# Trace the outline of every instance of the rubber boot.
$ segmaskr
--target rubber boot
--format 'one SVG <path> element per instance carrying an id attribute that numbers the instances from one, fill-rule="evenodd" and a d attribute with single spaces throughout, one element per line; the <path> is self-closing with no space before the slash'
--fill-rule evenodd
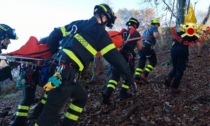
<path id="1" fill-rule="evenodd" d="M 147 84 L 149 84 L 149 81 L 147 79 L 147 74 L 146 76 L 143 72 L 143 75 L 142 73 L 140 78 Z"/>
<path id="2" fill-rule="evenodd" d="M 128 89 L 122 88 L 121 87 L 120 93 L 120 97 L 119 95 L 120 100 L 127 99 L 133 96 L 132 95 L 132 94 L 127 92 Z"/>
<path id="3" fill-rule="evenodd" d="M 165 82 L 164 83 L 166 88 L 170 88 L 171 86 L 171 79 L 170 79 L 166 77 L 165 80 Z"/>
<path id="4" fill-rule="evenodd" d="M 103 101 L 104 104 L 110 105 L 111 103 L 111 102 L 110 98 L 113 91 L 113 88 L 108 88 L 110 87 L 106 88 L 102 93 Z"/>
<path id="5" fill-rule="evenodd" d="M 10 122 L 9 126 L 27 126 L 26 122 L 27 120 L 27 118 L 26 117 L 18 116 L 19 117 L 16 116 L 14 120 L 11 122 Z"/>
<path id="6" fill-rule="evenodd" d="M 136 84 L 140 84 L 140 81 L 141 79 L 139 75 L 137 75 L 139 76 L 135 75 L 135 80 Z"/>

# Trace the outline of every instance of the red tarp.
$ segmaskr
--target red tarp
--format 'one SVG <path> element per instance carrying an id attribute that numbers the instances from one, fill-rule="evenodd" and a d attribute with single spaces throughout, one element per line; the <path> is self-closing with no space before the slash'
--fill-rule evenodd
<path id="1" fill-rule="evenodd" d="M 24 45 L 19 49 L 15 51 L 5 54 L 4 55 L 16 56 L 20 56 L 30 58 L 50 58 L 52 55 L 49 48 L 46 44 L 40 44 L 36 37 L 32 36 L 31 36 L 28 41 L 27 41 L 25 45 Z"/>

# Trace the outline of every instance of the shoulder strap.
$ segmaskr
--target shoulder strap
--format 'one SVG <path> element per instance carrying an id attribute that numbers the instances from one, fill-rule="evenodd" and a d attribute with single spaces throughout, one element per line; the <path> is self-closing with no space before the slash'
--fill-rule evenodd
<path id="1" fill-rule="evenodd" d="M 78 33 L 83 29 L 89 25 L 82 26 L 84 27 L 79 27 L 75 24 L 76 25 L 73 25 L 69 35 L 68 34 L 68 38 L 67 35 L 64 39 L 67 37 L 68 39 L 68 41 L 65 41 L 64 44 L 61 45 L 62 48 L 66 46 L 68 46 L 69 43 L 69 39 L 72 39 L 76 33 Z"/>

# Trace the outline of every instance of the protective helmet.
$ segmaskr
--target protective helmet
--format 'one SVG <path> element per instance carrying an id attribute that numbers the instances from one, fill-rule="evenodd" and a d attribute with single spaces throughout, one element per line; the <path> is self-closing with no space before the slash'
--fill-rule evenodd
<path id="1" fill-rule="evenodd" d="M 132 26 L 136 25 L 136 28 L 140 27 L 139 26 L 139 21 L 136 19 L 132 17 L 131 17 L 127 23 L 125 24 L 128 26 Z"/>
<path id="2" fill-rule="evenodd" d="M 94 14 L 95 14 L 99 13 L 98 14 L 102 13 L 103 14 L 108 18 L 108 22 L 106 26 L 111 28 L 113 25 L 116 19 L 116 17 L 114 13 L 110 7 L 106 4 L 99 4 L 101 5 L 96 5 L 94 8 Z"/>
<path id="3" fill-rule="evenodd" d="M 18 39 L 18 37 L 16 35 L 15 29 L 13 29 L 7 25 L 5 24 L 0 24 L 0 40 L 2 40 L 6 38 L 13 39 Z"/>
<path id="4" fill-rule="evenodd" d="M 158 24 L 160 27 L 160 22 L 158 18 L 154 18 L 151 22 L 151 24 Z"/>

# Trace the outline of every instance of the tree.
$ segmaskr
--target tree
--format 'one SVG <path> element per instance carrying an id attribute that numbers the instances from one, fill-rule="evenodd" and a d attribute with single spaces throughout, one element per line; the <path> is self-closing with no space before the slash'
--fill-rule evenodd
<path id="1" fill-rule="evenodd" d="M 130 10 L 123 8 L 125 9 L 121 9 L 116 12 L 117 19 L 115 24 L 114 27 L 115 30 L 120 30 L 125 27 L 126 27 L 126 22 L 132 17 L 136 18 L 140 23 L 139 29 L 138 30 L 140 31 L 148 27 L 148 25 L 146 24 L 150 23 L 150 22 L 154 17 L 154 9 L 150 8 L 137 10 Z"/>
<path id="2" fill-rule="evenodd" d="M 202 24 L 206 24 L 207 20 L 208 21 L 210 14 L 210 4 L 208 10 L 208 11 L 203 21 L 202 20 Z"/>

